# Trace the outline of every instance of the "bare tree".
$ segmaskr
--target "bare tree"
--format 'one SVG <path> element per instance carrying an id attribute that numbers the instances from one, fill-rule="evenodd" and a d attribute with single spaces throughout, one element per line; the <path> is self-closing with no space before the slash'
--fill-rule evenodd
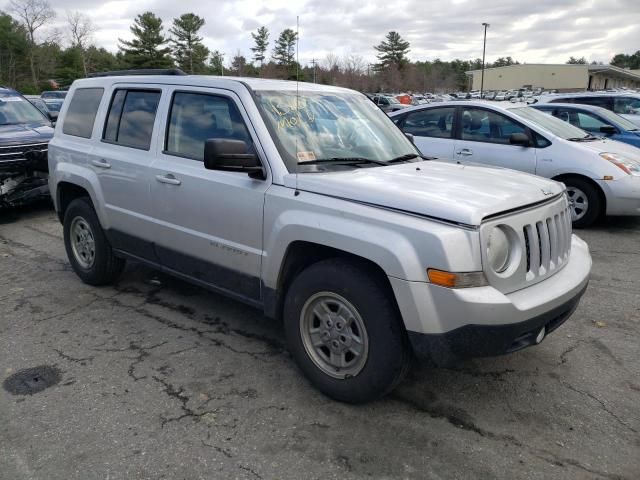
<path id="1" fill-rule="evenodd" d="M 20 19 L 28 32 L 30 45 L 29 52 L 29 58 L 33 84 L 35 89 L 38 90 L 38 77 L 35 65 L 35 60 L 36 40 L 35 35 L 38 30 L 52 20 L 56 15 L 54 11 L 47 0 L 10 0 L 9 5 L 9 11 Z"/>
<path id="2" fill-rule="evenodd" d="M 92 36 L 95 31 L 95 27 L 89 16 L 83 14 L 78 11 L 72 13 L 67 11 L 67 19 L 69 27 L 69 33 L 72 46 L 79 50 L 81 57 L 84 74 L 86 77 L 87 73 L 87 58 L 88 44 Z"/>

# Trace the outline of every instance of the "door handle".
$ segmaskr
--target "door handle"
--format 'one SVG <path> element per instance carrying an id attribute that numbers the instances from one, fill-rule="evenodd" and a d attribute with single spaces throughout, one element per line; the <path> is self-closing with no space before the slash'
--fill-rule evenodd
<path id="1" fill-rule="evenodd" d="M 473 155 L 472 151 L 468 149 L 463 149 L 458 151 L 455 153 L 458 155 L 466 156 L 470 156 Z"/>
<path id="2" fill-rule="evenodd" d="M 98 160 L 93 160 L 92 159 L 91 164 L 97 167 L 107 169 L 111 168 L 111 166 L 106 160 L 102 159 Z"/>
<path id="3" fill-rule="evenodd" d="M 165 175 L 156 175 L 156 180 L 162 183 L 164 183 L 174 185 L 180 185 L 181 181 L 171 174 L 167 174 Z"/>

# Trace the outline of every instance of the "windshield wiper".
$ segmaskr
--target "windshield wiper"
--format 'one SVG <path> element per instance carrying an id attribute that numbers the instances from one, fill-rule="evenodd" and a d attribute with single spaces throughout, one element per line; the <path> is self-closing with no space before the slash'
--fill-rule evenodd
<path id="1" fill-rule="evenodd" d="M 408 154 L 403 155 L 393 158 L 386 162 L 388 164 L 397 163 L 411 160 L 416 158 L 420 158 L 426 160 L 430 159 L 428 158 L 414 153 L 410 153 Z"/>
<path id="2" fill-rule="evenodd" d="M 319 159 L 300 162 L 299 161 L 298 165 L 330 164 L 352 164 L 371 163 L 379 165 L 387 165 L 387 162 L 360 157 L 333 157 L 331 158 Z"/>
<path id="3" fill-rule="evenodd" d="M 573 141 L 577 142 L 586 141 L 598 140 L 600 138 L 593 135 L 589 134 L 584 137 L 576 137 L 566 139 L 569 141 Z"/>

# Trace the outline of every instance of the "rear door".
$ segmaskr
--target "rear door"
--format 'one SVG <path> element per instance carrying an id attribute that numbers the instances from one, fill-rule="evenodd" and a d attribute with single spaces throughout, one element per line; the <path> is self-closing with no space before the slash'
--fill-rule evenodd
<path id="1" fill-rule="evenodd" d="M 155 142 L 158 133 L 157 122 L 157 108 L 162 95 L 163 86 L 145 85 L 143 89 L 138 85 L 115 84 L 108 92 L 110 103 L 101 130 L 101 140 L 95 143 L 96 147 L 89 162 L 99 178 L 104 197 L 105 210 L 108 216 L 110 240 L 115 248 L 120 248 L 140 257 L 154 260 L 152 245 L 155 233 L 153 224 L 149 190 L 149 167 L 156 153 Z"/>
<path id="2" fill-rule="evenodd" d="M 161 263 L 174 271 L 190 276 L 230 294 L 252 301 L 260 300 L 260 279 L 264 198 L 271 181 L 250 178 L 246 173 L 206 170 L 203 162 L 205 140 L 212 138 L 226 138 L 246 141 L 249 149 L 256 152 L 268 169 L 256 136 L 239 99 L 234 93 L 226 90 L 173 87 L 161 109 L 166 122 L 162 127 L 163 134 L 158 138 L 157 155 L 148 174 L 154 215 L 157 224 L 156 251 Z"/>
<path id="3" fill-rule="evenodd" d="M 454 157 L 453 153 L 455 144 L 453 133 L 453 125 L 455 113 L 455 107 L 449 106 L 447 107 L 441 107 L 427 108 L 410 112 L 404 116 L 398 124 L 402 131 L 413 135 L 415 143 L 423 155 L 449 161 L 453 161 Z"/>
<path id="4" fill-rule="evenodd" d="M 530 173 L 536 173 L 536 149 L 531 146 L 510 145 L 510 136 L 514 133 L 521 133 L 528 136 L 533 144 L 531 133 L 528 128 L 514 119 L 502 113 L 485 108 L 472 106 L 468 107 L 460 107 L 459 128 L 459 138 L 455 143 L 454 159 L 460 163 L 467 163 L 508 168 Z"/>

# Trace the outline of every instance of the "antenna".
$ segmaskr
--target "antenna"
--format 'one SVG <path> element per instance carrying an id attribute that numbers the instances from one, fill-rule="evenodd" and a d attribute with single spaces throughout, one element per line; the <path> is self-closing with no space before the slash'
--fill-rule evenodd
<path id="1" fill-rule="evenodd" d="M 299 15 L 296 18 L 296 114 L 298 117 L 298 122 L 300 117 L 299 110 Z M 300 192 L 299 193 L 298 186 L 298 163 L 299 159 L 298 144 L 298 137 L 296 136 L 295 144 L 296 154 L 295 189 L 294 196 L 298 196 Z"/>

